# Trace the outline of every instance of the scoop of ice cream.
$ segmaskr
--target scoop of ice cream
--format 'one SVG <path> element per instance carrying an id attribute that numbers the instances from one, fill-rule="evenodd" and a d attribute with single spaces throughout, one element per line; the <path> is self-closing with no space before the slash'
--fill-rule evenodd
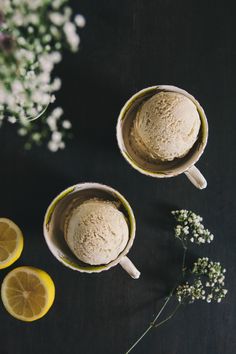
<path id="1" fill-rule="evenodd" d="M 164 161 L 168 161 L 185 156 L 192 147 L 197 139 L 200 127 L 200 118 L 195 104 L 187 97 L 179 93 L 163 91 L 153 96 L 144 103 L 139 110 L 135 118 L 131 133 L 131 136 L 134 140 L 138 149 L 145 157 L 153 159 L 159 159 Z"/>
<path id="2" fill-rule="evenodd" d="M 91 199 L 86 201 L 73 210 L 65 226 L 65 238 L 68 245 L 77 258 L 86 263 L 93 265 L 106 264 L 117 258 L 119 254 L 123 251 L 128 241 L 129 231 L 126 220 L 122 212 L 118 210 L 116 206 L 111 202 L 98 199 Z"/>

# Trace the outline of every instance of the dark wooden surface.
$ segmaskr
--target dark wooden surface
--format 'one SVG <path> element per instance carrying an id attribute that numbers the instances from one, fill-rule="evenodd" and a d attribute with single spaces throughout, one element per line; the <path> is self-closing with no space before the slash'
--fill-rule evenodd
<path id="1" fill-rule="evenodd" d="M 235 14 L 233 10 L 234 1 L 194 1 L 146 0 L 94 1 L 83 0 L 73 3 L 76 10 L 84 14 L 87 20 L 87 26 L 81 33 L 81 50 L 77 55 L 65 54 L 63 63 L 57 68 L 57 72 L 63 79 L 63 86 L 58 96 L 58 103 L 64 107 L 66 116 L 74 122 L 74 140 L 69 142 L 66 150 L 54 155 L 43 149 L 35 149 L 31 152 L 24 152 L 20 141 L 16 136 L 13 129 L 0 131 L 0 215 L 12 218 L 20 225 L 25 235 L 25 247 L 21 258 L 12 268 L 21 265 L 31 265 L 45 269 L 53 277 L 56 287 L 56 301 L 50 312 L 42 320 L 29 324 L 12 319 L 0 305 L 0 354 L 52 353 L 111 354 L 123 354 L 152 319 L 175 281 L 181 263 L 181 249 L 173 237 L 172 224 L 169 212 L 174 208 L 188 208 L 202 215 L 208 228 L 215 234 L 215 242 L 207 247 L 193 248 L 188 260 L 199 255 L 207 255 L 222 262 L 227 268 L 227 286 L 229 293 L 225 301 L 219 305 L 200 303 L 185 307 L 169 322 L 146 337 L 133 353 L 143 354 L 234 354 L 236 350 L 235 328 L 236 322 L 235 298 L 234 293 L 236 285 L 235 274 L 236 229 L 235 204 L 235 152 L 236 148 L 235 87 Z M 208 188 L 203 191 L 197 190 L 183 175 L 176 178 L 161 180 L 146 177 L 131 169 L 121 156 L 116 145 L 115 132 L 116 121 L 120 108 L 129 96 L 138 90 L 153 84 L 172 84 L 186 89 L 197 98 L 205 109 L 209 122 L 210 132 L 208 146 L 198 165 L 208 180 Z M 130 256 L 142 273 L 140 280 L 134 281 L 118 266 L 111 270 L 98 275 L 79 274 L 64 267 L 53 258 L 44 241 L 42 230 L 43 215 L 51 199 L 67 186 L 84 181 L 103 182 L 116 188 L 127 197 L 133 207 L 137 222 L 137 235 Z M 0 282 L 9 270 L 0 271 Z"/>

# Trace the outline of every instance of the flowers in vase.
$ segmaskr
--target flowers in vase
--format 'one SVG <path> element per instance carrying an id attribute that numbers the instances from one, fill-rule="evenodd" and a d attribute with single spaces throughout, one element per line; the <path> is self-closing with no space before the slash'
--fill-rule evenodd
<path id="1" fill-rule="evenodd" d="M 39 145 L 46 141 L 49 149 L 54 152 L 65 147 L 65 139 L 71 128 L 71 123 L 63 118 L 63 111 L 61 107 L 56 107 L 50 111 L 50 106 L 55 100 L 55 92 L 61 88 L 61 79 L 52 76 L 54 66 L 62 60 L 62 49 L 67 48 L 75 53 L 79 48 L 80 39 L 76 29 L 85 25 L 85 18 L 81 15 L 73 16 L 72 8 L 68 6 L 68 0 L 2 0 L 0 14 L 0 126 L 6 122 L 17 125 L 18 134 L 25 137 L 25 147 L 29 149 L 34 144 Z"/>

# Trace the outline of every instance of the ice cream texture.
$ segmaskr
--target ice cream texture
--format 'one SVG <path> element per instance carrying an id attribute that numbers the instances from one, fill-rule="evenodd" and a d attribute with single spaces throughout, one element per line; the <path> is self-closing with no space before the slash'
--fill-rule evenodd
<path id="1" fill-rule="evenodd" d="M 65 239 L 69 247 L 78 259 L 90 265 L 95 265 L 106 264 L 116 259 L 126 246 L 129 238 L 129 230 L 127 222 L 123 213 L 117 209 L 116 205 L 112 202 L 99 199 L 89 199 L 81 204 L 72 211 L 65 226 Z"/>
<path id="2" fill-rule="evenodd" d="M 201 123 L 199 115 L 196 107 L 192 100 L 184 95 L 179 93 L 163 91 L 156 94 L 146 101 L 137 112 L 131 132 L 131 138 L 134 140 L 136 148 L 147 158 L 152 159 L 158 159 L 164 161 L 170 161 L 176 158 L 180 158 L 186 155 L 193 146 L 197 139 L 199 132 Z"/>

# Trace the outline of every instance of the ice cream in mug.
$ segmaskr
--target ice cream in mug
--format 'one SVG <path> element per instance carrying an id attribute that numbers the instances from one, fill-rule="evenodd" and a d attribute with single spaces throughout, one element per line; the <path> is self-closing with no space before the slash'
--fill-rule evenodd
<path id="1" fill-rule="evenodd" d="M 77 258 L 86 263 L 92 265 L 107 264 L 116 259 L 123 250 L 128 242 L 129 234 L 128 224 L 123 213 L 117 209 L 116 205 L 112 202 L 99 199 L 89 199 L 73 210 L 66 220 L 64 232 L 65 238 L 68 245 Z"/>
<path id="2" fill-rule="evenodd" d="M 135 118 L 131 132 L 131 138 L 133 138 L 133 144 L 136 149 L 148 159 L 168 161 L 185 156 L 196 142 L 201 124 L 198 112 L 193 102 L 187 97 L 181 94 L 173 92 L 160 92 L 149 99 L 140 107 Z"/>
<path id="3" fill-rule="evenodd" d="M 82 183 L 68 188 L 57 196 L 49 206 L 45 215 L 44 224 L 44 234 L 48 247 L 56 258 L 67 267 L 80 272 L 93 273 L 97 273 L 107 270 L 116 265 L 119 264 L 135 279 L 139 278 L 140 273 L 126 255 L 132 246 L 135 238 L 136 226 L 134 214 L 127 200 L 116 190 L 108 186 L 97 183 Z"/>
<path id="4" fill-rule="evenodd" d="M 125 103 L 118 118 L 117 129 L 117 141 L 122 154 L 131 165 L 140 172 L 153 177 L 172 177 L 184 172 L 194 185 L 201 189 L 206 187 L 207 183 L 205 179 L 198 169 L 194 166 L 203 152 L 207 142 L 208 134 L 208 124 L 204 111 L 196 99 L 187 92 L 174 86 L 162 85 L 145 88 L 134 95 Z"/>

